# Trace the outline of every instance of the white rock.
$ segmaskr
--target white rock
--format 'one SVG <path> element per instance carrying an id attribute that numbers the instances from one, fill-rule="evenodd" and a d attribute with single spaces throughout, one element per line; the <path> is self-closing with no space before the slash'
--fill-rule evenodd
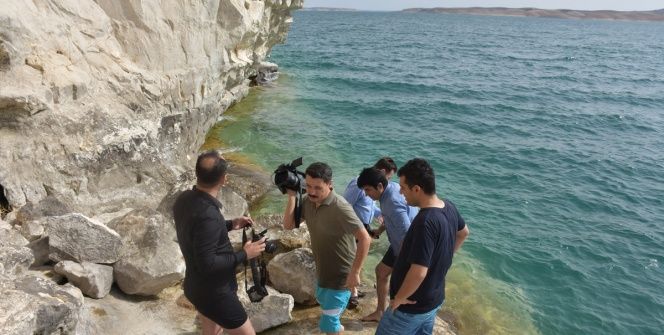
<path id="1" fill-rule="evenodd" d="M 117 232 L 78 213 L 46 218 L 41 221 L 46 228 L 49 237 L 50 259 L 55 261 L 68 260 L 73 260 L 79 262 L 104 263 L 115 263 L 119 258 L 122 245 L 121 237 Z"/>
<path id="2" fill-rule="evenodd" d="M 257 333 L 286 323 L 292 320 L 291 313 L 294 307 L 294 302 L 293 297 L 287 294 L 280 293 L 267 285 L 268 295 L 259 302 L 252 303 L 246 293 L 243 289 L 238 289 L 238 296 L 246 311 L 248 316 L 251 321 L 254 328 Z M 244 289 L 244 281 L 240 281 L 238 285 Z"/>
<path id="3" fill-rule="evenodd" d="M 267 268 L 272 286 L 279 291 L 293 296 L 297 303 L 311 305 L 316 303 L 315 292 L 316 272 L 316 268 L 312 251 L 307 248 L 302 248 L 278 255 L 272 259 Z"/>
<path id="4" fill-rule="evenodd" d="M 80 264 L 72 261 L 63 261 L 58 263 L 54 267 L 54 271 L 67 277 L 68 281 L 80 289 L 83 294 L 93 298 L 101 298 L 107 295 L 110 291 L 113 281 L 113 267 L 109 266 L 85 262 Z"/>
<path id="5" fill-rule="evenodd" d="M 79 311 L 83 303 L 83 296 L 78 289 L 70 285 L 60 286 L 47 279 L 30 276 L 21 277 L 12 281 L 0 276 L 0 311 L 0 334 L 16 335 L 31 334 L 70 334 L 74 333 L 79 317 Z"/>
<path id="6" fill-rule="evenodd" d="M 128 294 L 143 295 L 155 295 L 165 288 L 173 285 L 184 279 L 185 263 L 175 238 L 174 224 L 156 211 L 147 209 L 137 209 L 118 219 L 112 221 L 108 224 L 119 232 L 122 236 L 124 243 L 121 260 L 113 265 L 115 280 L 122 291 Z"/>

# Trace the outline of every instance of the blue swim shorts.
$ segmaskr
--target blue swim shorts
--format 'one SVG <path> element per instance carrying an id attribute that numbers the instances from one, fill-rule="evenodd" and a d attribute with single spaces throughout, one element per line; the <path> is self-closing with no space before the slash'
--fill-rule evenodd
<path id="1" fill-rule="evenodd" d="M 339 332 L 342 326 L 340 320 L 341 316 L 345 310 L 351 294 L 350 290 L 337 290 L 325 288 L 317 286 L 316 293 L 316 297 L 321 307 L 322 311 L 319 323 L 320 330 L 325 333 L 332 333 Z"/>

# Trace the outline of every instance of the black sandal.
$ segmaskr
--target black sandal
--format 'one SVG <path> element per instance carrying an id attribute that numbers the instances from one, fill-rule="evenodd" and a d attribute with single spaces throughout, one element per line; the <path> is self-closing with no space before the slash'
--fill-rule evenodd
<path id="1" fill-rule="evenodd" d="M 351 296 L 349 300 L 347 308 L 352 310 L 353 309 L 357 308 L 359 305 L 359 303 L 358 296 Z"/>

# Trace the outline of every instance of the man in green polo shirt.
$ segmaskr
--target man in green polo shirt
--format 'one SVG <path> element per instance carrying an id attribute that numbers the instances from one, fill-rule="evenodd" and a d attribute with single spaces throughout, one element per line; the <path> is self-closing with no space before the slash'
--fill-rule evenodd
<path id="1" fill-rule="evenodd" d="M 307 194 L 304 198 L 302 206 L 302 218 L 306 223 L 310 234 L 313 253 L 317 270 L 317 286 L 316 297 L 321 306 L 322 312 L 319 324 L 321 331 L 328 334 L 337 334 L 343 331 L 343 327 L 340 322 L 340 317 L 346 308 L 352 289 L 360 284 L 360 272 L 371 242 L 371 238 L 356 215 L 351 205 L 341 196 L 334 192 L 332 184 L 332 169 L 325 163 L 318 162 L 310 165 L 305 172 L 305 178 Z M 284 215 L 284 228 L 288 230 L 295 228 L 294 215 L 296 195 L 294 191 L 288 190 L 288 200 Z"/>

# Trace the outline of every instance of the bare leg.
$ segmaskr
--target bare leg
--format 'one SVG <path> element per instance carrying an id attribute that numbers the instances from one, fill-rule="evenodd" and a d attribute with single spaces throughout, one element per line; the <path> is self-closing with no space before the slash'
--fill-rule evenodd
<path id="1" fill-rule="evenodd" d="M 201 323 L 202 335 L 217 335 L 222 333 L 223 332 L 223 328 L 210 319 L 199 313 L 198 315 L 201 321 Z"/>
<path id="2" fill-rule="evenodd" d="M 227 334 L 234 335 L 254 335 L 256 334 L 254 329 L 249 319 L 247 319 L 247 321 L 241 326 L 237 328 L 233 329 L 227 329 L 225 330 Z"/>
<path id="3" fill-rule="evenodd" d="M 376 281 L 377 299 L 377 306 L 376 310 L 372 313 L 366 316 L 361 319 L 363 321 L 380 321 L 381 318 L 387 306 L 387 299 L 389 291 L 388 281 L 389 277 L 392 272 L 392 268 L 381 262 L 376 266 L 375 271 L 377 282 Z"/>
<path id="4" fill-rule="evenodd" d="M 224 333 L 224 329 L 213 321 L 203 315 L 199 313 L 198 315 L 201 320 L 202 335 L 219 335 Z M 255 331 L 249 319 L 243 325 L 237 328 L 233 329 L 226 329 L 225 332 L 231 335 L 255 335 Z"/>

